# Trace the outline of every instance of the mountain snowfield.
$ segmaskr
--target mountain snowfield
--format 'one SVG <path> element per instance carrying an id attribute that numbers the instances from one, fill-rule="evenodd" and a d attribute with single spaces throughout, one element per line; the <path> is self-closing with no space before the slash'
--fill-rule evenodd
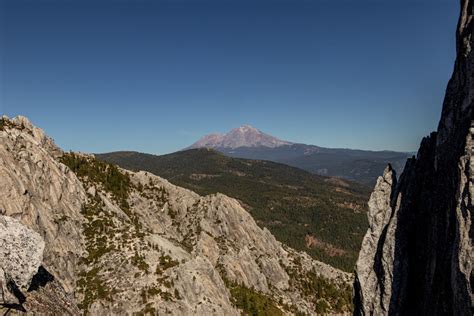
<path id="1" fill-rule="evenodd" d="M 92 155 L 62 152 L 42 130 L 34 126 L 23 116 L 12 119 L 1 117 L 0 128 L 0 221 L 11 235 L 22 234 L 27 247 L 23 249 L 7 234 L 0 234 L 0 244 L 7 245 L 12 249 L 11 256 L 0 262 L 0 291 L 4 300 L 0 310 L 43 314 L 142 315 L 146 314 L 203 315 L 236 315 L 258 311 L 273 315 L 284 314 L 348 313 L 351 309 L 351 275 L 314 260 L 304 253 L 295 251 L 279 243 L 268 230 L 259 228 L 254 220 L 238 201 L 221 194 L 201 196 L 189 190 L 178 187 L 161 178 L 146 172 L 130 172 L 96 160 Z M 35 275 L 31 273 L 32 262 L 27 262 L 20 255 L 24 249 L 32 249 L 30 254 L 43 259 Z M 21 273 L 33 278 L 16 285 L 13 276 Z M 18 264 L 14 265 L 6 261 L 14 258 Z M 40 236 L 44 244 L 37 242 L 36 235 Z"/>

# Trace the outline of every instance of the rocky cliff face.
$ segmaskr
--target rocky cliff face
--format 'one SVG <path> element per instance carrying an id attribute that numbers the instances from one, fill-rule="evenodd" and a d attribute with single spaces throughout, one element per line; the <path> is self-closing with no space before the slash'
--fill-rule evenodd
<path id="1" fill-rule="evenodd" d="M 23 117 L 11 119 L 4 117 L 0 121 L 0 265 L 0 309 L 37 314 L 112 314 L 239 315 L 242 310 L 251 313 L 258 310 L 274 315 L 300 312 L 311 314 L 318 312 L 346 312 L 350 310 L 350 288 L 351 276 L 282 245 L 265 229 L 261 229 L 237 201 L 221 194 L 203 197 L 145 172 L 132 173 L 97 160 L 91 155 L 64 153 L 40 130 Z"/>
<path id="2" fill-rule="evenodd" d="M 474 141 L 474 101 L 473 12 L 473 0 L 462 0 L 461 13 L 457 33 L 457 58 L 453 75 L 448 85 L 438 131 L 423 140 L 417 157 L 409 160 L 398 182 L 393 170 L 389 167 L 378 181 L 369 203 L 369 217 L 370 227 L 364 239 L 356 269 L 355 294 L 355 315 L 469 315 L 473 314 L 474 298 L 473 294 L 474 282 L 473 272 L 474 256 L 473 248 L 474 232 L 473 221 Z"/>

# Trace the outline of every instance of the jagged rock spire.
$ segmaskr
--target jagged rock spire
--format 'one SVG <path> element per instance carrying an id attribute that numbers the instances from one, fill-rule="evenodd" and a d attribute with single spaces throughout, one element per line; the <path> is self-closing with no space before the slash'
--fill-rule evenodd
<path id="1" fill-rule="evenodd" d="M 474 282 L 473 276 L 474 256 L 473 249 L 474 229 L 472 225 L 474 210 L 472 202 L 474 195 L 474 158 L 472 154 L 474 146 L 474 129 L 472 125 L 474 109 L 474 60 L 472 51 L 473 43 L 473 0 L 462 0 L 457 35 L 457 57 L 453 75 L 448 85 L 438 131 L 423 140 L 417 157 L 409 160 L 398 182 L 385 179 L 395 179 L 389 168 L 379 180 L 369 203 L 369 217 L 370 227 L 364 239 L 356 270 L 355 293 L 355 315 L 469 315 L 473 313 L 474 298 L 473 294 Z"/>

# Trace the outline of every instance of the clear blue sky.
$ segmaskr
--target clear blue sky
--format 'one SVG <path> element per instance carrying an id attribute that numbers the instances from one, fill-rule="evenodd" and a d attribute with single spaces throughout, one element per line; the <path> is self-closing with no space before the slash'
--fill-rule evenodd
<path id="1" fill-rule="evenodd" d="M 455 52 L 455 31 L 459 7 L 458 0 L 338 0 L 252 0 L 187 1 L 107 0 L 0 0 L 0 111 L 10 116 L 25 115 L 51 135 L 62 148 L 90 152 L 133 150 L 154 153 L 165 153 L 184 148 L 206 133 L 224 131 L 243 124 L 249 124 L 283 139 L 322 146 L 413 151 L 417 149 L 421 138 L 436 128 L 447 82 L 453 68 Z"/>

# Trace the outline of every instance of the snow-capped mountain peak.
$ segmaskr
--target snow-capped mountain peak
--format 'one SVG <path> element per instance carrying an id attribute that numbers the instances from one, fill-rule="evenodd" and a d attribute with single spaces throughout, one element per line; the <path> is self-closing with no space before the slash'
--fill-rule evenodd
<path id="1" fill-rule="evenodd" d="M 192 148 L 233 148 L 231 149 L 242 147 L 264 147 L 273 148 L 286 145 L 291 145 L 292 143 L 282 140 L 267 134 L 250 125 L 244 125 L 233 129 L 225 134 L 210 134 L 205 136 L 189 147 Z"/>

